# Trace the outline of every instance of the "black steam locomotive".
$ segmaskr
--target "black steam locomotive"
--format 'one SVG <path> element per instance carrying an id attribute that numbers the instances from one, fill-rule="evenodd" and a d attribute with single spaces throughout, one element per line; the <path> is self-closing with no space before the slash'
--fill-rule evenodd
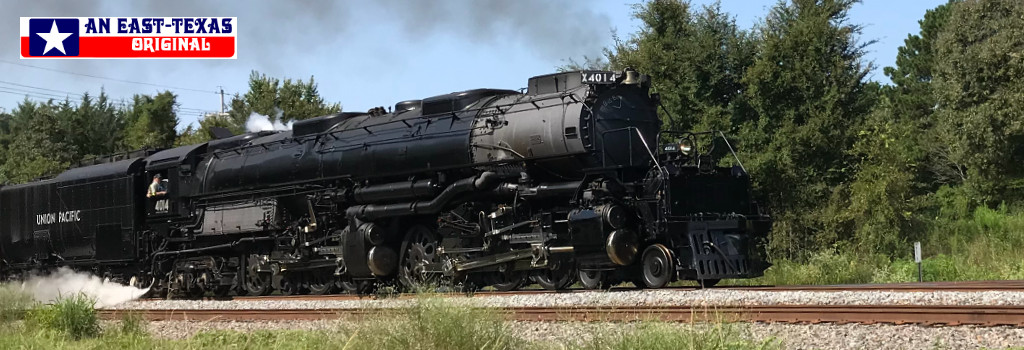
<path id="1" fill-rule="evenodd" d="M 741 164 L 722 166 L 736 156 L 722 134 L 663 132 L 656 111 L 660 97 L 649 92 L 649 78 L 630 69 L 620 72 L 592 71 L 559 73 L 531 78 L 526 93 L 508 90 L 478 89 L 397 103 L 390 112 L 378 107 L 366 113 L 342 113 L 295 122 L 291 131 L 250 133 L 236 136 L 219 132 L 214 141 L 155 152 L 138 152 L 100 160 L 50 179 L 0 188 L 0 274 L 14 278 L 33 270 L 69 266 L 135 285 L 184 296 L 242 294 L 361 292 L 384 282 L 409 287 L 443 283 L 511 290 L 532 282 L 549 289 L 565 289 L 577 280 L 590 289 L 625 282 L 656 289 L 678 279 L 698 280 L 709 286 L 723 278 L 759 277 L 767 267 L 764 251 L 770 222 L 751 198 L 748 176 Z"/>

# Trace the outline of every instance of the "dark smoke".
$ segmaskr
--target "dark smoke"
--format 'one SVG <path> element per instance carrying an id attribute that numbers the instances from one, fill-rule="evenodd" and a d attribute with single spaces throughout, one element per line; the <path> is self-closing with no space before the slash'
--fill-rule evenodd
<path id="1" fill-rule="evenodd" d="M 7 60 L 18 60 L 17 45 L 19 16 L 233 16 L 239 18 L 239 61 L 203 60 L 206 65 L 243 64 L 255 69 L 276 70 L 287 65 L 281 54 L 296 54 L 344 42 L 346 37 L 375 34 L 383 27 L 400 27 L 409 40 L 417 41 L 437 35 L 451 35 L 464 38 L 473 43 L 499 47 L 513 43 L 532 50 L 540 57 L 554 61 L 567 58 L 599 53 L 610 32 L 610 17 L 591 11 L 588 1 L 503 0 L 455 0 L 421 1 L 388 0 L 360 3 L 341 1 L 267 1 L 257 4 L 198 0 L 160 1 L 78 1 L 34 0 L 5 2 L 1 25 L 0 47 L 8 48 L 0 58 Z M 116 65 L 101 61 L 76 61 L 62 61 L 69 68 L 92 71 L 95 75 L 106 69 L 116 70 L 124 75 L 126 69 L 141 66 L 155 66 L 154 61 L 129 61 Z M 147 75 L 146 69 L 137 69 L 140 75 Z M 357 29 L 352 27 L 355 22 L 362 23 Z"/>
<path id="2" fill-rule="evenodd" d="M 536 54 L 544 58 L 557 60 L 586 54 L 591 56 L 598 53 L 610 34 L 610 19 L 607 15 L 596 13 L 590 10 L 589 2 L 534 0 L 521 0 L 515 1 L 493 0 L 418 1 L 387 0 L 375 2 L 397 19 L 410 38 L 421 38 L 432 34 L 443 33 L 463 36 L 477 43 L 497 45 L 508 43 L 518 43 L 525 47 L 536 50 Z"/>
<path id="3" fill-rule="evenodd" d="M 219 110 L 219 97 L 214 92 L 222 84 L 228 95 L 245 92 L 249 70 L 257 70 L 270 76 L 303 79 L 315 74 L 323 94 L 328 92 L 327 84 L 343 84 L 334 72 L 359 71 L 353 78 L 369 81 L 375 77 L 359 63 L 373 62 L 375 69 L 389 69 L 379 75 L 388 81 L 399 81 L 401 72 L 412 62 L 419 63 L 417 50 L 433 48 L 432 40 L 463 42 L 457 48 L 477 52 L 493 51 L 495 57 L 533 57 L 550 64 L 552 69 L 570 57 L 598 56 L 610 38 L 611 18 L 593 11 L 590 1 L 538 0 L 449 0 L 313 1 L 307 0 L 234 2 L 230 1 L 183 0 L 169 1 L 30 0 L 3 2 L 0 28 L 0 60 L 112 78 L 206 90 L 210 93 L 176 90 L 181 107 L 211 111 Z M 238 17 L 238 60 L 20 60 L 17 49 L 20 16 L 30 17 L 225 16 Z M 29 85 L 78 93 L 88 89 L 94 96 L 102 86 L 114 99 L 125 99 L 136 93 L 155 94 L 165 89 L 74 76 L 0 63 L 0 79 Z M 21 99 L 10 94 L 0 94 L 0 108 L 13 109 L 12 100 Z M 453 80 L 470 79 L 481 72 L 462 71 L 450 76 Z M 387 101 L 344 101 L 348 104 L 364 105 L 391 102 Z M 185 116 L 179 113 L 184 125 L 194 121 L 198 113 Z M 458 70 L 450 64 L 438 61 L 436 69 Z M 509 59 L 494 63 L 513 67 L 519 63 Z M 339 56 L 347 65 L 331 64 Z M 331 101 L 347 97 L 326 95 Z M 377 85 L 383 91 L 389 87 Z"/>

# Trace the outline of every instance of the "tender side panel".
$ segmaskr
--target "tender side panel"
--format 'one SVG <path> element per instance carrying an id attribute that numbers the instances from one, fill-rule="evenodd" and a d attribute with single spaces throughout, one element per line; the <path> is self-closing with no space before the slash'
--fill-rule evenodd
<path id="1" fill-rule="evenodd" d="M 137 226 L 136 207 L 139 203 L 137 196 L 137 176 L 119 176 L 97 179 L 86 179 L 63 183 L 57 187 L 58 208 L 57 221 L 49 226 L 60 231 L 65 243 L 64 258 L 77 260 L 94 258 L 98 260 L 113 260 L 134 259 L 136 251 L 134 245 Z"/>
<path id="2" fill-rule="evenodd" d="M 0 216 L 0 228 L 3 232 L 3 241 L 6 261 L 13 265 L 23 265 L 29 263 L 34 259 L 45 259 L 54 254 L 62 253 L 59 232 L 52 232 L 47 222 L 56 218 L 49 215 L 55 211 L 50 205 L 53 201 L 55 190 L 55 183 L 51 181 L 43 181 L 29 184 L 10 186 L 0 189 L 0 206 L 6 215 Z"/>

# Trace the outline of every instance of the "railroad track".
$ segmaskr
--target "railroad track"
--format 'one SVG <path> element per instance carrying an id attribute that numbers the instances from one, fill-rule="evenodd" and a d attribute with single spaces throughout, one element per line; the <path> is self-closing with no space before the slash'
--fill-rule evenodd
<path id="1" fill-rule="evenodd" d="M 981 291 L 1024 291 L 1024 280 L 993 280 L 991 281 L 934 282 L 889 283 L 885 284 L 851 284 L 829 285 L 802 285 L 780 286 L 738 286 L 732 287 L 728 286 L 720 287 L 726 289 L 747 290 L 782 291 L 889 291 L 922 292 L 949 291 L 962 291 L 966 292 Z"/>
<path id="2" fill-rule="evenodd" d="M 930 292 L 945 291 L 968 292 L 991 291 L 1019 291 L 1024 292 L 1024 281 L 1014 280 L 1010 281 L 976 281 L 954 282 L 925 282 L 878 284 L 813 285 L 767 286 L 723 286 L 707 288 L 713 290 L 774 291 L 815 291 L 834 292 L 881 291 L 904 292 Z M 380 298 L 414 298 L 417 294 L 381 295 L 372 295 L 336 294 L 332 295 L 294 295 L 248 296 L 208 297 L 203 300 L 238 300 L 242 301 L 275 300 L 352 300 Z M 497 296 L 547 294 L 582 292 L 587 290 L 579 289 L 573 289 L 558 291 L 538 290 L 496 291 L 479 291 L 472 293 L 447 293 L 439 295 L 450 297 Z M 696 286 L 679 286 L 662 289 L 680 291 L 701 289 Z M 625 291 L 638 289 L 629 287 L 615 287 L 610 291 Z M 145 300 L 160 300 L 158 299 L 141 299 Z"/>
<path id="3" fill-rule="evenodd" d="M 907 305 L 767 305 L 763 306 L 724 306 L 714 307 L 692 306 L 626 307 L 512 307 L 490 309 L 509 320 L 526 321 L 585 321 L 624 322 L 642 320 L 656 320 L 674 322 L 714 321 L 734 322 L 738 321 L 798 323 L 830 323 L 952 325 L 1007 326 L 1024 326 L 1024 306 L 961 306 Z M 202 309 L 192 310 L 99 310 L 99 317 L 106 319 L 118 319 L 131 312 L 141 313 L 147 320 L 232 321 L 274 321 L 340 319 L 358 319 L 400 314 L 401 309 L 391 308 L 352 308 L 348 309 L 247 309 L 225 310 Z"/>

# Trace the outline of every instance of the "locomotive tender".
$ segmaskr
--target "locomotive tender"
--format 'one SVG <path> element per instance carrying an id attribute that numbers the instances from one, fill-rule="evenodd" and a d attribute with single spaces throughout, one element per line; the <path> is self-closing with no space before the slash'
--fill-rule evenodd
<path id="1" fill-rule="evenodd" d="M 741 164 L 723 168 L 723 155 L 736 157 L 722 134 L 663 132 L 656 111 L 660 96 L 650 93 L 649 77 L 628 69 L 621 72 L 591 71 L 561 73 L 532 77 L 525 93 L 510 90 L 478 89 L 397 103 L 390 113 L 379 107 L 364 113 L 341 113 L 295 122 L 291 131 L 223 135 L 209 142 L 153 152 L 134 152 L 72 169 L 51 179 L 0 188 L 0 273 L 12 278 L 35 270 L 67 266 L 176 295 L 298 293 L 365 292 L 378 283 L 395 282 L 406 288 L 441 282 L 512 290 L 532 281 L 550 289 L 564 289 L 577 280 L 590 289 L 625 281 L 656 289 L 678 279 L 698 280 L 707 286 L 721 279 L 759 277 L 768 266 L 764 252 L 770 221 L 751 198 L 749 179 Z M 167 194 L 147 199 L 147 187 L 156 174 L 162 177 Z"/>

